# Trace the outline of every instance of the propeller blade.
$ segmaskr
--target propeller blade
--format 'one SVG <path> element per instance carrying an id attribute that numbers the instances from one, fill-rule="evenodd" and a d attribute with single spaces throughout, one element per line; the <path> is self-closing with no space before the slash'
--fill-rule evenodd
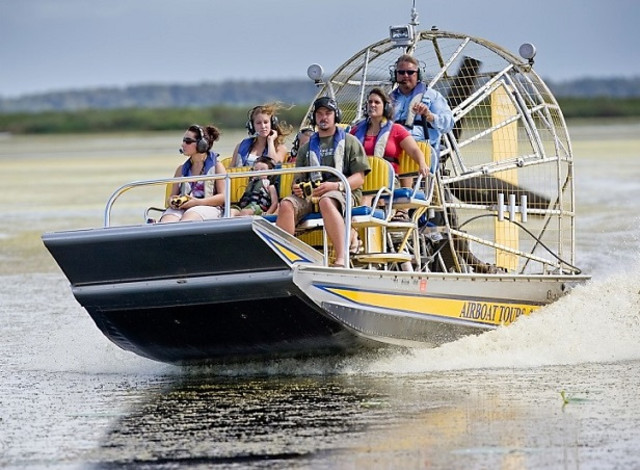
<path id="1" fill-rule="evenodd" d="M 483 175 L 459 181 L 449 184 L 452 194 L 461 201 L 468 203 L 476 203 L 494 205 L 498 203 L 498 193 L 504 194 L 504 202 L 508 201 L 509 194 L 515 194 L 518 205 L 522 195 L 527 195 L 527 207 L 535 209 L 547 209 L 551 203 L 550 199 L 542 195 L 535 192 L 513 184 L 491 175 Z"/>
<path id="2" fill-rule="evenodd" d="M 516 194 L 516 198 L 519 202 L 521 195 L 526 195 L 528 208 L 547 208 L 551 202 L 547 197 L 513 184 L 491 175 L 485 175 L 471 178 L 463 181 L 459 181 L 450 185 L 451 191 L 456 198 L 464 202 L 471 203 L 475 202 L 493 205 L 498 204 L 498 194 L 503 192 L 506 201 L 509 194 Z M 469 97 L 476 87 L 476 82 L 482 62 L 469 56 L 465 56 L 457 73 L 452 82 L 447 99 L 451 108 L 456 107 Z M 460 136 L 464 118 L 455 123 L 452 133 L 456 141 Z"/>
<path id="3" fill-rule="evenodd" d="M 452 109 L 456 107 L 470 96 L 476 85 L 476 79 L 482 62 L 472 57 L 465 56 L 459 69 L 451 84 L 450 90 L 447 98 L 449 105 Z M 452 132 L 457 141 L 461 132 L 462 124 L 462 119 L 455 124 Z"/>

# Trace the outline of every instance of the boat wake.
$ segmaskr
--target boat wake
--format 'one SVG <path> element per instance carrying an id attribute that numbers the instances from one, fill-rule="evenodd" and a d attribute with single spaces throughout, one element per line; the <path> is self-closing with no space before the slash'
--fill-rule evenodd
<path id="1" fill-rule="evenodd" d="M 469 336 L 433 349 L 413 349 L 337 359 L 284 360 L 267 363 L 254 363 L 224 367 L 218 366 L 188 369 L 189 374 L 212 374 L 238 376 L 255 375 L 308 375 L 329 374 L 378 375 L 382 374 L 407 375 L 438 371 L 474 369 L 527 368 L 547 366 L 618 362 L 640 359 L 640 291 L 640 261 L 633 269 L 576 287 L 571 294 L 527 317 L 522 317 L 512 325 L 476 336 Z"/>
<path id="2" fill-rule="evenodd" d="M 522 317 L 512 325 L 475 336 L 469 336 L 433 349 L 414 349 L 333 359 L 284 360 L 228 366 L 195 367 L 187 369 L 186 374 L 213 374 L 226 376 L 277 375 L 324 375 L 329 374 L 356 375 L 407 375 L 438 371 L 474 369 L 528 368 L 574 364 L 620 362 L 640 359 L 640 291 L 640 262 L 626 273 L 620 273 L 576 287 L 571 294 L 527 317 Z"/>
<path id="3" fill-rule="evenodd" d="M 22 369 L 96 374 L 253 376 L 353 374 L 416 374 L 435 371 L 494 368 L 527 368 L 552 365 L 564 365 L 594 362 L 605 363 L 640 359 L 640 262 L 626 272 L 619 272 L 575 288 L 571 294 L 527 317 L 522 317 L 512 325 L 475 336 L 470 336 L 434 349 L 419 349 L 365 354 L 353 357 L 323 358 L 269 361 L 241 364 L 182 368 L 154 362 L 121 350 L 105 339 L 80 306 L 67 296 L 65 281 L 57 276 L 11 276 L 3 277 L 5 287 L 15 295 L 25 283 L 40 286 L 43 291 L 62 293 L 53 297 L 49 293 L 47 309 L 51 312 L 47 331 L 23 343 L 7 347 L 5 352 L 18 361 L 13 364 Z M 42 296 L 29 297 L 18 294 L 21 302 L 31 304 L 31 311 L 45 310 Z"/>
<path id="4" fill-rule="evenodd" d="M 435 349 L 423 350 L 413 350 L 407 353 L 390 355 L 369 364 L 360 363 L 348 364 L 344 371 L 355 372 L 409 374 L 433 371 L 487 368 L 527 368 L 554 365 L 565 365 L 595 362 L 601 363 L 626 361 L 640 359 L 640 290 L 640 262 L 628 272 L 615 274 L 601 280 L 593 280 L 586 284 L 575 288 L 571 294 L 527 317 L 522 317 L 512 325 L 476 336 L 470 336 Z"/>

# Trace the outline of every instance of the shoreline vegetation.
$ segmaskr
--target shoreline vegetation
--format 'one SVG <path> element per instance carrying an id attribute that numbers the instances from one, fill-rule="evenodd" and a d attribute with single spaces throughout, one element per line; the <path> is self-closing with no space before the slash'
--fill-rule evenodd
<path id="1" fill-rule="evenodd" d="M 214 123 L 222 129 L 244 129 L 248 106 L 213 106 L 204 108 L 138 108 L 116 109 L 89 109 L 74 111 L 59 111 L 0 113 L 0 133 L 23 134 L 109 133 L 128 131 L 164 131 L 180 129 L 193 122 L 206 123 Z M 640 118 L 640 98 L 618 98 L 610 97 L 576 98 L 557 98 L 566 119 L 633 118 Z M 280 118 L 295 127 L 303 120 L 309 105 L 304 104 L 281 110 L 279 114 Z"/>

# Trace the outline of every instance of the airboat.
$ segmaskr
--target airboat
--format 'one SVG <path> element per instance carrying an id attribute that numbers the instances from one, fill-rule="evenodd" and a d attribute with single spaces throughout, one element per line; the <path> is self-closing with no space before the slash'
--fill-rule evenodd
<path id="1" fill-rule="evenodd" d="M 365 187 L 374 196 L 371 206 L 347 207 L 346 229 L 355 228 L 364 242 L 362 251 L 351 256 L 345 268 L 330 267 L 332 250 L 319 217 L 308 217 L 294 236 L 282 231 L 267 217 L 229 217 L 229 208 L 246 178 L 263 173 L 246 168 L 202 179 L 224 178 L 227 188 L 224 217 L 218 220 L 173 224 L 148 224 L 142 214 L 152 203 L 141 204 L 140 222 L 114 223 L 110 213 L 124 193 L 152 186 L 163 192 L 167 184 L 187 178 L 135 181 L 116 189 L 106 204 L 103 227 L 43 234 L 42 240 L 70 282 L 73 294 L 107 338 L 122 348 L 151 359 L 174 364 L 193 364 L 356 353 L 390 347 L 411 348 L 434 347 L 463 337 L 505 327 L 566 295 L 571 288 L 588 280 L 576 265 L 573 159 L 570 139 L 560 107 L 547 86 L 534 70 L 535 47 L 525 43 L 517 55 L 483 39 L 433 28 L 419 31 L 415 3 L 409 24 L 390 27 L 389 36 L 360 50 L 325 79 L 319 65 L 311 66 L 308 74 L 317 83 L 317 97 L 330 95 L 340 104 L 344 123 L 359 119 L 368 88 L 376 86 L 391 89 L 389 68 L 402 53 L 410 53 L 420 60 L 424 81 L 447 97 L 455 117 L 456 127 L 442 138 L 438 171 L 424 179 L 417 177 L 413 188 L 393 188 L 394 173 L 387 165 L 376 163 Z M 306 170 L 287 165 L 268 172 L 279 175 L 282 196 L 295 173 Z M 396 222 L 389 215 L 399 207 L 411 213 L 410 221 Z"/>

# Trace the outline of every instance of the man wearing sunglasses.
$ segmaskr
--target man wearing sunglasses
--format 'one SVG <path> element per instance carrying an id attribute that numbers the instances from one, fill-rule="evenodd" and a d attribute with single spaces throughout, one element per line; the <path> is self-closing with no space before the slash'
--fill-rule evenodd
<path id="1" fill-rule="evenodd" d="M 440 139 L 442 134 L 452 130 L 454 123 L 452 112 L 445 98 L 437 91 L 427 87 L 422 81 L 421 73 L 418 60 L 408 54 L 404 54 L 397 59 L 393 73 L 392 81 L 398 84 L 390 95 L 394 105 L 394 121 L 402 125 L 409 130 L 416 141 L 423 141 L 428 140 L 432 149 L 431 172 L 435 173 L 439 161 Z"/>

